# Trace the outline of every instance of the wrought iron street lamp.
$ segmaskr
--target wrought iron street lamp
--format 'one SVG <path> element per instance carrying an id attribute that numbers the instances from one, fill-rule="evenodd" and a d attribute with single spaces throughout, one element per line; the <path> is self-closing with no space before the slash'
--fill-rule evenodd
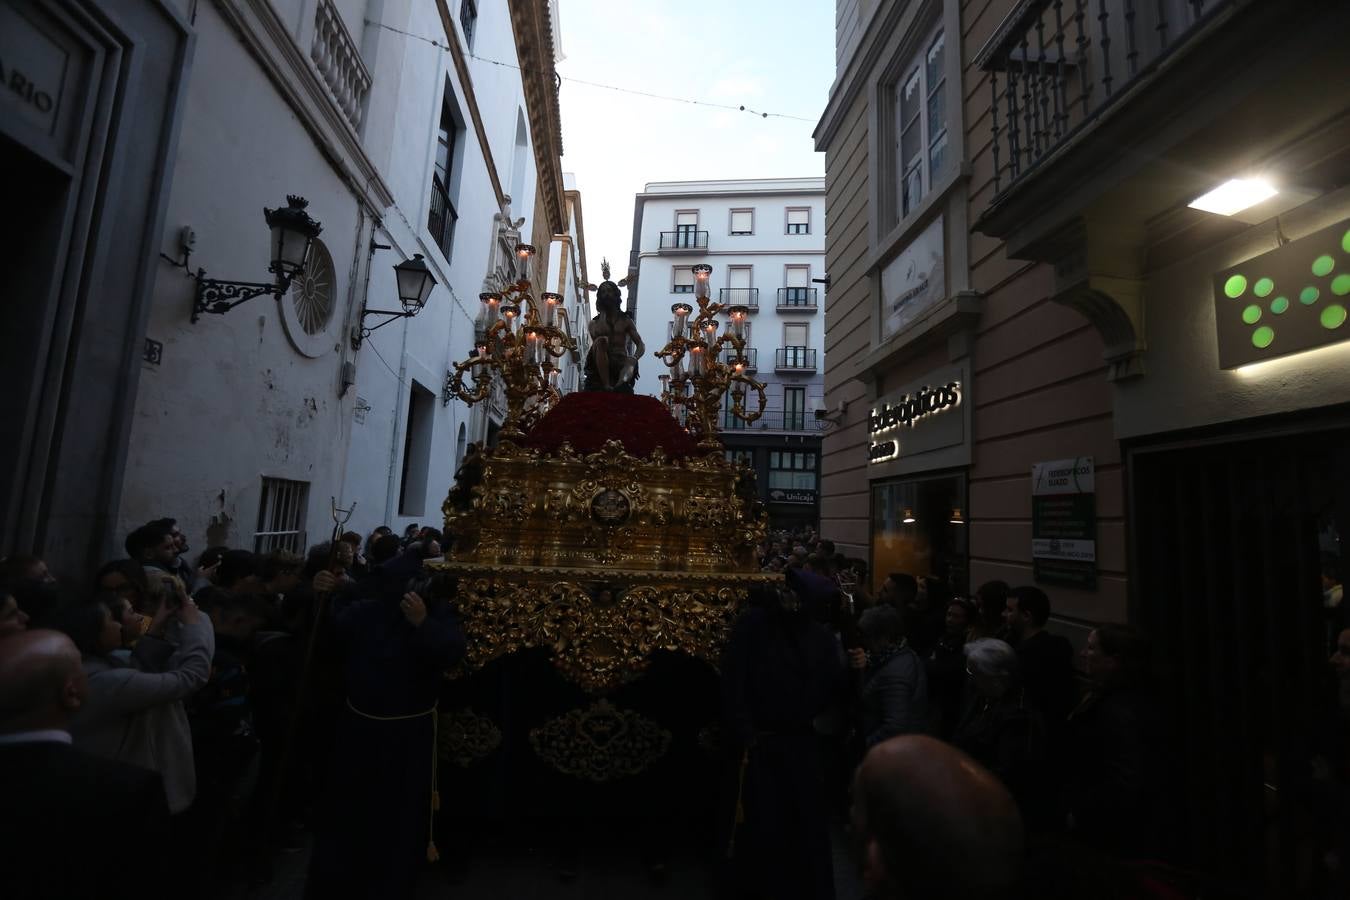
<path id="1" fill-rule="evenodd" d="M 414 254 L 413 258 L 394 266 L 397 287 L 402 311 L 363 309 L 361 319 L 363 324 L 367 316 L 376 315 L 387 317 L 381 323 L 369 328 L 363 325 L 358 332 L 354 332 L 352 338 L 353 349 L 359 349 L 362 341 L 379 328 L 397 319 L 413 317 L 423 309 L 432 290 L 437 282 L 421 254 Z"/>
<path id="2" fill-rule="evenodd" d="M 185 228 L 182 243 L 182 260 L 176 260 L 161 252 L 161 257 L 178 267 L 187 270 L 196 283 L 191 320 L 195 324 L 203 313 L 222 314 L 257 296 L 270 295 L 280 298 L 286 294 L 294 277 L 303 270 L 313 241 L 322 232 L 322 226 L 305 212 L 308 202 L 302 197 L 288 194 L 286 207 L 264 210 L 265 220 L 271 232 L 271 262 L 267 270 L 276 277 L 272 282 L 243 282 L 207 278 L 204 269 L 199 267 L 195 274 L 190 271 L 189 262 L 194 240 L 190 230 Z"/>

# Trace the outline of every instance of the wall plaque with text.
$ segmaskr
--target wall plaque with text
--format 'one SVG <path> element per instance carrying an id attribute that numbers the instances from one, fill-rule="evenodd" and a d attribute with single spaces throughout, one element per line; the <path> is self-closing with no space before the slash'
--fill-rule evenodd
<path id="1" fill-rule="evenodd" d="M 1033 575 L 1036 582 L 1088 589 L 1096 588 L 1096 564 L 1095 467 L 1092 456 L 1032 464 L 1032 547 Z"/>

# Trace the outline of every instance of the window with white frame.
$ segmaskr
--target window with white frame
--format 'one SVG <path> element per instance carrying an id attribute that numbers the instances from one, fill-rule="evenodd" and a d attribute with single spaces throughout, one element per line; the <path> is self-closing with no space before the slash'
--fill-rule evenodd
<path id="1" fill-rule="evenodd" d="M 676 230 L 674 247 L 680 249 L 692 249 L 698 247 L 698 210 L 684 210 L 676 212 L 675 226 Z"/>
<path id="2" fill-rule="evenodd" d="M 810 296 L 810 266 L 804 265 L 787 265 L 785 269 L 785 278 L 782 305 L 787 306 L 809 306 L 814 305 Z"/>
<path id="3" fill-rule="evenodd" d="M 476 30 L 476 21 L 478 16 L 476 0 L 462 0 L 460 10 L 460 21 L 464 32 L 467 48 L 472 52 L 474 43 L 474 37 Z"/>
<path id="4" fill-rule="evenodd" d="M 672 267 L 672 292 L 677 294 L 686 293 L 694 293 L 695 279 L 691 265 Z"/>
<path id="5" fill-rule="evenodd" d="M 899 222 L 916 210 L 921 199 L 932 189 L 937 178 L 944 170 L 948 140 L 947 123 L 945 65 L 945 34 L 939 26 L 928 37 L 902 69 L 893 87 L 893 148 L 896 179 L 895 218 Z"/>
<path id="6" fill-rule="evenodd" d="M 263 477 L 257 525 L 255 532 L 255 553 L 262 554 L 283 549 L 297 554 L 303 553 L 306 547 L 305 525 L 307 514 L 309 482 Z"/>
<path id="7" fill-rule="evenodd" d="M 786 234 L 810 234 L 810 208 L 788 208 L 786 212 Z"/>
<path id="8" fill-rule="evenodd" d="M 754 209 L 733 209 L 730 213 L 730 221 L 729 234 L 734 235 L 752 235 L 754 228 Z"/>

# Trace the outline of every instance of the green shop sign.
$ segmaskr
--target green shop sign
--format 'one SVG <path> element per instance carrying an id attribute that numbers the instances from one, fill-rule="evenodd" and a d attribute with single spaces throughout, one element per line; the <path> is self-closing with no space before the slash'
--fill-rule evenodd
<path id="1" fill-rule="evenodd" d="M 1216 274 L 1213 281 L 1220 367 L 1229 369 L 1350 339 L 1347 309 L 1350 305 L 1350 218 Z"/>

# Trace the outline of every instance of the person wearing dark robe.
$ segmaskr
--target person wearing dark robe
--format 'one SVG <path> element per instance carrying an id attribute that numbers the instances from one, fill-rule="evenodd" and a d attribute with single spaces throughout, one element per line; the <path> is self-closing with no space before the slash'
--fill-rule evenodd
<path id="1" fill-rule="evenodd" d="M 436 576 L 414 590 L 403 590 L 386 572 L 369 582 L 381 590 L 335 611 L 333 623 L 343 668 L 347 704 L 339 724 L 331 777 L 323 796 L 327 808 L 319 820 L 305 896 L 316 899 L 393 900 L 412 897 L 420 869 L 438 856 L 431 834 L 435 808 L 436 708 L 445 670 L 459 661 L 465 651 L 465 639 L 452 605 L 456 584 L 447 576 Z"/>
<path id="2" fill-rule="evenodd" d="M 735 803 L 728 803 L 729 834 L 725 842 L 735 897 L 828 900 L 834 897 L 825 765 L 816 720 L 840 699 L 847 685 L 841 652 L 833 634 L 811 612 L 829 598 L 815 596 L 812 581 L 789 572 L 786 590 L 767 590 L 734 628 L 722 667 L 725 732 L 733 755 Z"/>

